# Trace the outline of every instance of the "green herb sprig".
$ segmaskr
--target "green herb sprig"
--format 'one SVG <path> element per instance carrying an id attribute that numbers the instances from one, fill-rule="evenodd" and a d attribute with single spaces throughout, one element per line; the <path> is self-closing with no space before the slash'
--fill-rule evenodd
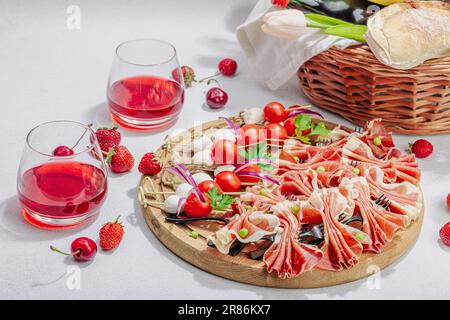
<path id="1" fill-rule="evenodd" d="M 268 152 L 268 146 L 267 142 L 261 142 L 253 146 L 248 147 L 246 151 L 243 147 L 240 151 L 241 156 L 243 156 L 245 160 L 249 160 L 256 159 L 260 158 L 269 160 L 274 161 L 274 157 Z M 257 165 L 264 171 L 271 170 L 274 168 L 269 164 L 265 163 L 258 163 Z"/>
<path id="2" fill-rule="evenodd" d="M 302 142 L 306 144 L 311 144 L 310 136 L 315 135 L 324 137 L 328 135 L 331 131 L 326 128 L 325 122 L 314 123 L 310 115 L 306 114 L 300 114 L 295 118 L 294 123 L 296 128 L 295 133 L 297 138 Z"/>
<path id="3" fill-rule="evenodd" d="M 234 198 L 228 195 L 221 194 L 219 189 L 217 187 L 213 187 L 208 191 L 207 195 L 211 202 L 211 206 L 213 210 L 215 210 L 224 211 L 228 209 L 231 204 L 235 202 Z"/>

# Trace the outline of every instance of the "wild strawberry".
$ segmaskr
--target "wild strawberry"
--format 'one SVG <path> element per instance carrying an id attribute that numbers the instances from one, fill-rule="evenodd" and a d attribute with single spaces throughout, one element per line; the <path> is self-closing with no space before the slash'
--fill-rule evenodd
<path id="1" fill-rule="evenodd" d="M 447 196 L 447 206 L 449 210 L 450 208 L 450 192 Z"/>
<path id="2" fill-rule="evenodd" d="M 107 162 L 110 166 L 111 170 L 116 173 L 121 173 L 126 172 L 131 170 L 134 164 L 134 158 L 127 148 L 121 145 L 116 146 L 110 149 L 107 155 Z"/>
<path id="3" fill-rule="evenodd" d="M 440 230 L 440 237 L 442 241 L 445 245 L 450 246 L 450 222 L 447 222 Z"/>
<path id="4" fill-rule="evenodd" d="M 187 66 L 182 66 L 181 69 L 185 86 L 187 87 L 191 87 L 193 82 L 195 82 L 195 73 L 193 69 L 191 67 Z M 172 76 L 176 81 L 180 82 L 180 80 L 179 69 L 174 69 L 172 72 Z"/>
<path id="5" fill-rule="evenodd" d="M 138 169 L 142 174 L 150 175 L 154 175 L 160 172 L 161 170 L 160 160 L 157 155 L 156 156 L 153 152 L 149 152 L 144 155 L 141 160 L 139 164 Z"/>
<path id="6" fill-rule="evenodd" d="M 411 153 L 414 153 L 416 157 L 421 158 L 425 158 L 432 154 L 433 150 L 433 145 L 428 141 L 424 139 L 420 139 L 411 144 L 410 142 L 408 151 Z"/>
<path id="7" fill-rule="evenodd" d="M 232 76 L 236 73 L 237 67 L 237 62 L 234 60 L 230 58 L 225 58 L 220 61 L 218 65 L 219 72 L 226 76 Z"/>
<path id="8" fill-rule="evenodd" d="M 105 156 L 109 150 L 114 147 L 119 145 L 121 141 L 121 136 L 120 132 L 117 131 L 118 127 L 116 124 L 115 124 L 108 128 L 101 128 L 97 129 L 96 134 L 97 139 L 99 143 L 99 145 L 104 154 Z"/>
<path id="9" fill-rule="evenodd" d="M 124 228 L 122 224 L 119 220 L 120 216 L 114 221 L 106 223 L 102 227 L 99 232 L 100 246 L 103 250 L 112 250 L 116 248 L 120 243 L 123 237 L 124 232 Z"/>

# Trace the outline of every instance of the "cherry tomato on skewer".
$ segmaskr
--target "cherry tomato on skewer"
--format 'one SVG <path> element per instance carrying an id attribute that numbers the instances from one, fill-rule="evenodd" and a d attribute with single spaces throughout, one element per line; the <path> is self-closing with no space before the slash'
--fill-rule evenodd
<path id="1" fill-rule="evenodd" d="M 269 143 L 278 145 L 282 145 L 287 138 L 288 136 L 287 130 L 281 125 L 277 123 L 271 123 L 265 126 L 266 131 L 267 139 Z"/>
<path id="2" fill-rule="evenodd" d="M 239 172 L 236 173 L 239 178 L 241 182 L 247 182 L 254 183 L 260 181 L 260 178 L 251 176 L 241 175 L 240 176 Z M 251 164 L 242 169 L 242 171 L 248 171 L 252 172 L 261 173 L 262 171 L 260 167 L 256 164 Z"/>
<path id="3" fill-rule="evenodd" d="M 212 209 L 211 204 L 209 199 L 206 195 L 205 197 L 205 201 L 204 202 L 200 200 L 196 194 L 192 193 L 187 197 L 186 202 L 184 206 L 184 212 L 187 217 L 205 217 L 209 215 L 211 213 Z"/>
<path id="4" fill-rule="evenodd" d="M 216 181 L 224 192 L 235 192 L 239 190 L 241 186 L 241 181 L 237 175 L 233 172 L 229 171 L 221 171 L 215 178 Z"/>
<path id="5" fill-rule="evenodd" d="M 237 162 L 238 158 L 238 149 L 237 144 L 229 140 L 221 139 L 216 141 L 213 145 L 212 150 L 212 158 L 215 164 L 220 165 L 229 164 L 233 164 Z"/>
<path id="6" fill-rule="evenodd" d="M 265 120 L 266 120 L 271 123 L 279 123 L 285 120 L 288 114 L 288 113 L 285 108 L 281 103 L 275 102 L 271 102 L 265 106 L 264 109 L 264 114 Z"/>
<path id="7" fill-rule="evenodd" d="M 207 180 L 202 182 L 198 185 L 198 187 L 202 193 L 207 193 L 212 189 L 215 187 L 216 188 L 219 190 L 219 193 L 223 193 L 220 187 L 217 182 L 211 180 Z"/>

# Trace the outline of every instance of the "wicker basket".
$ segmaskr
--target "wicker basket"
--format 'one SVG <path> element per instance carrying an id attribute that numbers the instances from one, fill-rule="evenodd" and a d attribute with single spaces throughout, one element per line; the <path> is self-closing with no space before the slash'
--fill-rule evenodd
<path id="1" fill-rule="evenodd" d="M 307 97 L 317 106 L 333 112 L 360 126 L 374 118 L 382 118 L 385 126 L 393 131 L 406 134 L 425 135 L 450 133 L 450 57 L 430 60 L 412 69 L 406 70 L 400 70 L 389 67 L 379 62 L 367 46 L 361 45 L 341 50 L 334 47 L 308 60 L 298 71 L 300 84 Z"/>

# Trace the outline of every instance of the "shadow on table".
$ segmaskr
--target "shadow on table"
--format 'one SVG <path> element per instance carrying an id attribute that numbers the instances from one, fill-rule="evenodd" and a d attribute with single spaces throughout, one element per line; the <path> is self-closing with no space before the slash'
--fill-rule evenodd
<path id="1" fill-rule="evenodd" d="M 56 230 L 52 231 L 40 229 L 32 226 L 25 221 L 22 216 L 20 203 L 17 196 L 13 196 L 0 203 L 0 239 L 18 241 L 43 241 L 63 238 L 79 232 L 89 226 L 96 219 L 93 219 L 85 225 L 76 228 L 65 230 Z"/>
<path id="2" fill-rule="evenodd" d="M 102 102 L 90 108 L 88 112 L 87 111 L 83 117 L 83 122 L 88 123 L 92 123 L 94 130 L 101 127 L 108 127 L 111 125 L 112 121 L 108 108 L 107 102 Z M 120 127 L 120 132 L 122 136 L 129 137 L 135 137 L 150 136 L 159 134 L 163 131 L 144 131 L 132 130 Z M 178 122 L 174 122 L 170 127 L 164 128 L 164 131 L 169 129 L 174 126 Z"/>

